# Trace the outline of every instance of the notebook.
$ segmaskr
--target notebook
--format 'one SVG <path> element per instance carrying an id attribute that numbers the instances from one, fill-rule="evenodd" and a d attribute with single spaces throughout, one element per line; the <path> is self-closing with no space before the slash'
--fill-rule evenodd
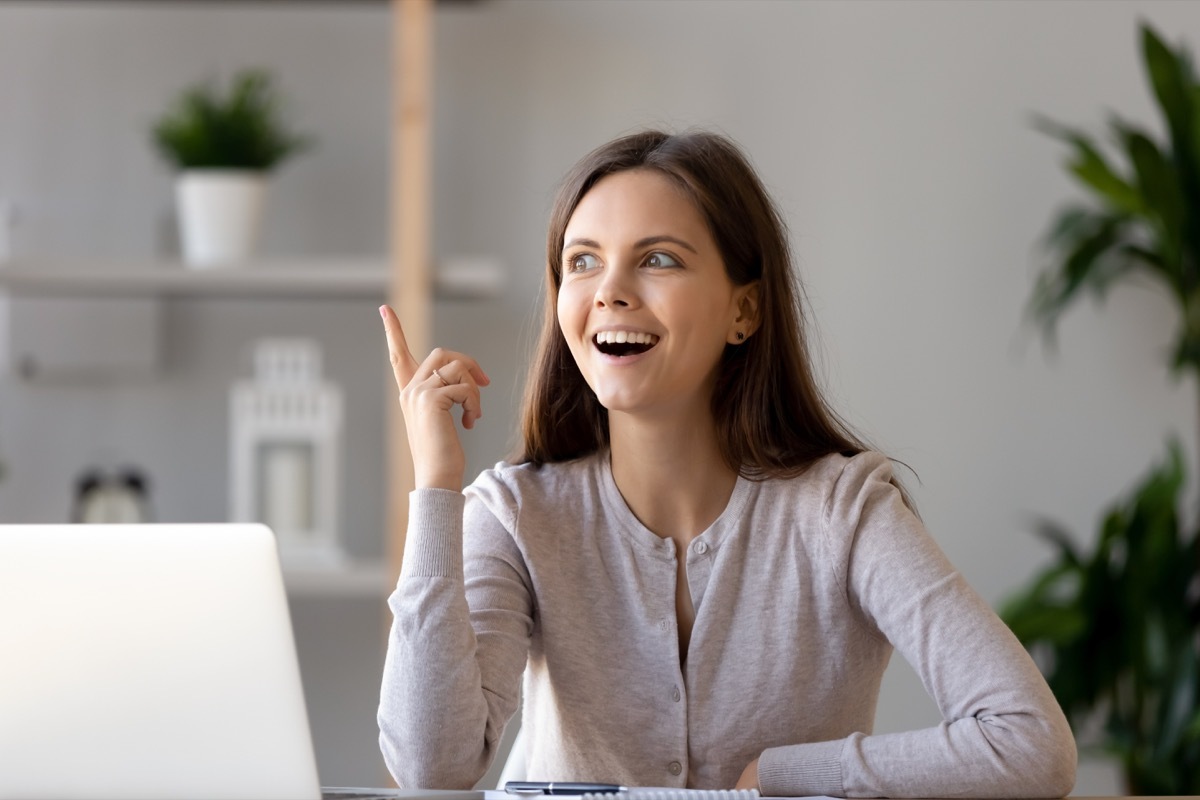
<path id="1" fill-rule="evenodd" d="M 79 800 L 219 800 L 320 799 L 321 794 L 283 583 L 273 535 L 267 527 L 255 524 L 157 525 L 0 525 L 0 798 Z"/>

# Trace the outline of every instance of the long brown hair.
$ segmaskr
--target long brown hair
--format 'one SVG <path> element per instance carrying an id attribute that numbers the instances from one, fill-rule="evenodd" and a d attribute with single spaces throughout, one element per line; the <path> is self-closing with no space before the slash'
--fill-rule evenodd
<path id="1" fill-rule="evenodd" d="M 792 268 L 785 224 L 749 162 L 736 145 L 723 136 L 708 132 L 667 133 L 649 130 L 616 139 L 585 156 L 565 177 L 553 205 L 547 237 L 547 279 L 543 322 L 536 354 L 530 370 L 522 412 L 523 449 L 516 462 L 536 464 L 565 461 L 593 453 L 609 446 L 608 415 L 580 373 L 561 332 L 557 315 L 557 298 L 562 279 L 562 253 L 566 226 L 583 196 L 605 176 L 629 170 L 655 170 L 683 190 L 703 216 L 721 254 L 728 277 L 739 287 L 758 281 L 758 327 L 744 343 L 725 346 L 711 402 L 723 459 L 734 471 L 753 479 L 794 476 L 823 456 L 833 453 L 851 455 L 870 448 L 830 409 L 817 388 L 807 354 L 799 287 Z"/>

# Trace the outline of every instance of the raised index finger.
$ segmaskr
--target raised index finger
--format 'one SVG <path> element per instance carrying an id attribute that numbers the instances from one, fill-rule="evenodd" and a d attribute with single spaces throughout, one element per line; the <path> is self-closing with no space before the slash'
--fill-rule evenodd
<path id="1" fill-rule="evenodd" d="M 384 323 L 386 338 L 389 350 L 390 358 L 398 388 L 403 389 L 413 377 L 419 365 L 409 350 L 399 319 L 392 308 L 386 304 L 380 307 L 380 312 Z"/>

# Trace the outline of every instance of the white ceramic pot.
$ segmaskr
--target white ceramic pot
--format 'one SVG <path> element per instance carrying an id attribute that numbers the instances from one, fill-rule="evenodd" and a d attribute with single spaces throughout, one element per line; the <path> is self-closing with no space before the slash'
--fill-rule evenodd
<path id="1" fill-rule="evenodd" d="M 183 171 L 176 180 L 176 201 L 183 257 L 187 265 L 200 268 L 226 266 L 245 261 L 253 255 L 261 223 L 267 176 L 257 171 L 209 169 Z"/>

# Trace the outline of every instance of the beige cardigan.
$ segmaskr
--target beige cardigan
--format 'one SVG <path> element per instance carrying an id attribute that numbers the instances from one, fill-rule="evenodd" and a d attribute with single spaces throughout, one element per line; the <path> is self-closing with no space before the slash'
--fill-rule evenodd
<path id="1" fill-rule="evenodd" d="M 765 795 L 1046 797 L 1065 795 L 1074 785 L 1076 749 L 1069 727 L 1040 674 L 1015 638 L 949 563 L 891 483 L 891 463 L 877 453 L 827 457 L 794 480 L 737 481 L 725 512 L 683 554 L 696 615 L 686 661 L 681 667 L 675 612 L 676 548 L 643 526 L 629 511 L 613 481 L 605 454 L 541 468 L 500 464 L 463 492 L 419 490 L 412 494 L 403 573 L 389 603 L 394 614 L 378 716 L 384 760 L 401 787 L 469 788 L 486 772 L 517 701 L 523 676 L 529 778 L 539 780 L 589 780 L 634 785 L 731 789 L 747 764 L 759 755 L 760 788 Z M 880 681 L 894 646 L 915 669 L 945 719 L 937 728 L 871 736 Z"/>

